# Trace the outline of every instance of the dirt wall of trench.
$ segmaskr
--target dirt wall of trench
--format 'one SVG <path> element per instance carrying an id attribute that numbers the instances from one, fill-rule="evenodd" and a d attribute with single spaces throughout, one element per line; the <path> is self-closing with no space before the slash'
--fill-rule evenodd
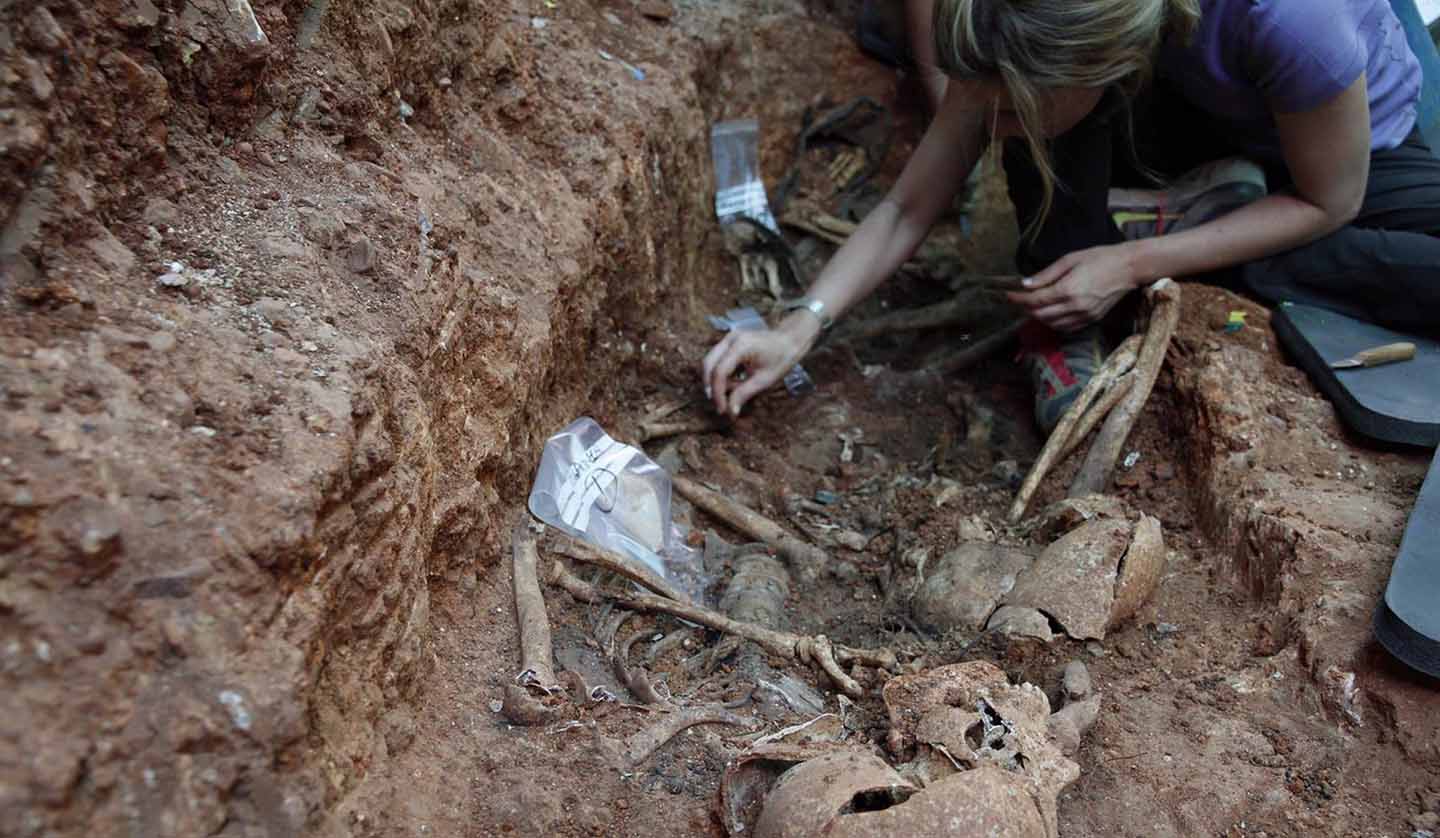
<path id="1" fill-rule="evenodd" d="M 546 436 L 584 410 L 605 420 L 621 383 L 684 373 L 656 354 L 642 314 L 667 308 L 670 323 L 691 321 L 695 246 L 711 229 L 706 138 L 696 83 L 706 83 L 711 49 L 633 10 L 578 7 L 547 21 L 541 4 L 441 0 L 368 0 L 340 3 L 253 0 L 49 0 L 0 6 L 0 213 L 0 401 L 0 834 L 285 835 L 314 830 L 375 763 L 404 748 L 415 734 L 409 708 L 430 668 L 431 605 L 439 591 L 462 594 L 496 562 Z M 642 82 L 599 49 L 642 67 Z"/>

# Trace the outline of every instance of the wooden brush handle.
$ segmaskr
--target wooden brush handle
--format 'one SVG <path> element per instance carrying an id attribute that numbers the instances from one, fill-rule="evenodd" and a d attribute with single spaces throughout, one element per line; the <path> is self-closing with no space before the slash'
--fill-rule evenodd
<path id="1" fill-rule="evenodd" d="M 1357 353 L 1354 357 L 1365 367 L 1372 367 L 1390 363 L 1409 360 L 1414 358 L 1416 354 L 1416 345 L 1409 342 L 1398 342 L 1373 348 Z"/>

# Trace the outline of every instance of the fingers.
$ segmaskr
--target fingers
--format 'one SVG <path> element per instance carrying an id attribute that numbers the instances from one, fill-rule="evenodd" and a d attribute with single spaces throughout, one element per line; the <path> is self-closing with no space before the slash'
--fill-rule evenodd
<path id="1" fill-rule="evenodd" d="M 733 332 L 711 351 L 716 356 L 706 379 L 707 392 L 717 412 L 724 415 L 729 407 L 729 393 L 731 385 L 731 378 L 740 366 L 746 354 L 742 339 L 739 334 Z"/>
<path id="2" fill-rule="evenodd" d="M 1053 263 L 1043 270 L 1030 277 L 1023 279 L 1023 285 L 1028 291 L 1032 291 L 1048 287 L 1063 278 L 1079 261 L 1077 254 L 1072 252 Z"/>
<path id="3" fill-rule="evenodd" d="M 767 371 L 762 374 L 755 375 L 738 384 L 731 393 L 729 398 L 730 412 L 731 417 L 737 417 L 744 406 L 751 398 L 757 395 L 776 383 L 778 378 L 772 371 Z"/>
<path id="4" fill-rule="evenodd" d="M 1013 303 L 1033 311 L 1060 303 L 1069 297 L 1063 286 L 1053 286 L 1036 292 L 1007 292 L 1006 296 Z"/>
<path id="5" fill-rule="evenodd" d="M 1031 312 L 1033 317 L 1055 330 L 1061 332 L 1073 332 L 1088 325 L 1096 319 L 1092 313 L 1069 302 L 1059 304 L 1046 307 Z"/>
<path id="6" fill-rule="evenodd" d="M 709 399 L 717 412 L 723 415 L 737 416 L 748 400 L 778 382 L 794 362 L 786 360 L 796 355 L 785 336 L 777 332 L 732 332 L 712 348 L 702 361 L 701 368 L 702 381 Z M 743 370 L 745 374 L 744 380 L 737 380 L 736 373 Z"/>
<path id="7" fill-rule="evenodd" d="M 716 400 L 719 388 L 714 387 L 714 374 L 722 358 L 736 340 L 736 332 L 730 332 L 707 353 L 702 361 L 701 370 L 701 376 L 707 399 Z M 717 411 L 720 409 L 719 402 L 715 402 Z"/>

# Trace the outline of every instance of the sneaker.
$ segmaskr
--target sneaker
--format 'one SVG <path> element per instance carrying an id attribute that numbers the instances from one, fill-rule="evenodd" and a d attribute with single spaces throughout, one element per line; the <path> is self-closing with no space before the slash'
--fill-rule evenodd
<path id="1" fill-rule="evenodd" d="M 1021 329 L 1021 359 L 1029 372 L 1034 392 L 1036 422 L 1046 435 L 1051 432 L 1104 361 L 1103 331 L 1098 323 L 1071 334 L 1058 333 L 1035 321 L 1030 321 Z"/>
<path id="2" fill-rule="evenodd" d="M 1193 169 L 1163 190 L 1110 189 L 1109 208 L 1116 223 L 1127 240 L 1147 238 L 1192 228 L 1260 199 L 1268 193 L 1263 169 L 1252 161 L 1241 158 L 1227 158 Z"/>

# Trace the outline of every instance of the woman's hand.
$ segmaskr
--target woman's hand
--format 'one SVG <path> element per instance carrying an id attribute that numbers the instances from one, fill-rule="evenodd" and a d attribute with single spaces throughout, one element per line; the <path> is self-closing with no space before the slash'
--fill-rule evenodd
<path id="1" fill-rule="evenodd" d="M 1028 309 L 1032 317 L 1061 332 L 1075 331 L 1102 318 L 1128 293 L 1138 287 L 1142 280 L 1135 269 L 1131 251 L 1126 243 L 1091 248 L 1070 253 L 1025 282 L 1026 291 L 1007 294 L 1011 301 Z"/>
<path id="2" fill-rule="evenodd" d="M 787 318 L 777 329 L 766 331 L 731 331 L 707 353 L 702 363 L 702 378 L 707 396 L 720 414 L 736 417 L 747 401 L 780 381 L 793 366 L 800 361 L 812 346 L 819 332 L 819 321 L 807 312 L 801 312 Z M 743 379 L 735 374 L 744 371 Z"/>

